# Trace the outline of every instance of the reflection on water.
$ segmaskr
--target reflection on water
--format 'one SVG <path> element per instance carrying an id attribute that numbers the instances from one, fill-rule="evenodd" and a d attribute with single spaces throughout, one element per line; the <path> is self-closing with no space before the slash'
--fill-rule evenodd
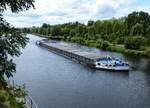
<path id="1" fill-rule="evenodd" d="M 108 51 L 106 52 L 93 48 L 89 48 L 82 46 L 77 46 L 85 50 L 106 54 L 128 60 L 133 67 L 131 71 L 127 72 L 114 72 L 99 70 L 92 69 L 72 61 L 58 55 L 52 53 L 46 50 L 35 45 L 36 41 L 42 39 L 36 36 L 28 35 L 30 38 L 30 42 L 27 46 L 23 51 L 23 53 L 20 57 L 15 59 L 15 61 L 17 64 L 17 72 L 15 75 L 15 81 L 20 84 L 26 83 L 27 89 L 29 90 L 29 94 L 34 98 L 40 108 L 150 108 L 150 76 L 146 73 L 150 73 L 150 60 L 142 59 L 138 59 L 126 57 L 121 54 L 117 53 L 113 53 Z"/>

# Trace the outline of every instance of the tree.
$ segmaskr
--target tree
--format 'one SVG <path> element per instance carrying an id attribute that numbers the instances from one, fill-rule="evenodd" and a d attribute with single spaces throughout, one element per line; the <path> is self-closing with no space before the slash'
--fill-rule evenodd
<path id="1" fill-rule="evenodd" d="M 62 30 L 63 34 L 65 35 L 69 35 L 70 30 L 69 27 L 65 26 Z"/>
<path id="2" fill-rule="evenodd" d="M 101 34 L 103 31 L 103 22 L 99 20 L 95 22 L 94 25 L 95 33 L 97 34 Z"/>
<path id="3" fill-rule="evenodd" d="M 148 26 L 148 28 L 146 30 L 146 34 L 148 37 L 149 39 L 150 37 L 150 26 Z"/>
<path id="4" fill-rule="evenodd" d="M 76 35 L 79 36 L 83 37 L 86 31 L 85 27 L 83 26 L 85 25 L 79 24 L 78 25 L 76 28 Z"/>
<path id="5" fill-rule="evenodd" d="M 72 37 L 76 35 L 76 30 L 74 29 L 72 29 L 69 34 L 70 37 Z"/>
<path id="6" fill-rule="evenodd" d="M 135 35 L 142 35 L 143 33 L 143 25 L 138 23 L 133 26 L 132 27 L 130 33 L 130 34 L 134 36 Z"/>
<path id="7" fill-rule="evenodd" d="M 92 26 L 94 23 L 94 21 L 90 20 L 89 20 L 87 24 L 88 26 Z"/>
<path id="8" fill-rule="evenodd" d="M 55 27 L 54 25 L 51 29 L 51 35 L 54 36 L 58 36 L 62 34 L 61 27 L 57 25 Z"/>
<path id="9" fill-rule="evenodd" d="M 112 22 L 110 21 L 104 21 L 105 29 L 105 33 L 108 35 L 112 33 Z"/>
<path id="10" fill-rule="evenodd" d="M 94 26 L 91 26 L 87 28 L 88 33 L 88 37 L 91 38 L 95 38 L 95 33 Z"/>
<path id="11" fill-rule="evenodd" d="M 15 66 L 14 62 L 13 64 L 13 59 L 10 57 L 19 56 L 21 54 L 20 49 L 20 48 L 24 48 L 28 40 L 28 38 L 23 35 L 22 34 L 22 33 L 13 27 L 2 18 L 2 14 L 0 17 L 0 81 L 4 81 L 5 80 L 4 78 L 5 74 L 8 78 L 13 76 L 13 72 L 15 72 L 16 71 Z M 1 0 L 0 3 L 0 14 L 4 13 L 3 12 L 9 8 L 12 12 L 17 12 L 25 10 L 27 10 L 32 7 L 34 8 L 34 4 L 33 6 L 34 0 Z M 9 59 L 8 57 L 9 55 Z"/>
<path id="12" fill-rule="evenodd" d="M 137 23 L 143 25 L 143 34 L 145 35 L 146 30 L 147 28 L 150 24 L 150 15 L 148 13 L 140 11 L 141 12 L 133 12 L 126 17 L 126 21 L 125 21 L 127 25 L 128 31 L 130 31 L 132 27 L 136 25 Z"/>
<path id="13" fill-rule="evenodd" d="M 49 25 L 45 23 L 41 26 L 44 28 L 48 28 L 49 26 Z"/>

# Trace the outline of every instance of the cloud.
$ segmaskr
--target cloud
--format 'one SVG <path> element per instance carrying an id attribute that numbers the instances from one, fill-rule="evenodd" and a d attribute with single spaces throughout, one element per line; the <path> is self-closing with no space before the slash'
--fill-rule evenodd
<path id="1" fill-rule="evenodd" d="M 44 23 L 55 24 L 62 24 L 62 23 L 78 21 L 84 23 L 85 23 L 89 20 L 108 19 L 114 17 L 121 17 L 126 15 L 133 11 L 138 11 L 142 10 L 148 12 L 150 12 L 150 3 L 147 1 L 149 0 L 35 0 L 35 5 L 36 9 L 30 9 L 29 11 L 25 11 L 21 12 L 18 14 L 11 13 L 10 11 L 7 11 L 3 13 L 5 19 L 9 22 L 16 27 L 23 27 L 40 26 Z"/>
<path id="2" fill-rule="evenodd" d="M 112 17 L 116 14 L 117 10 L 115 9 L 116 8 L 110 5 L 104 4 L 106 5 L 102 5 L 102 6 L 98 8 L 97 12 L 97 16 L 99 16 L 101 18 L 107 18 Z"/>

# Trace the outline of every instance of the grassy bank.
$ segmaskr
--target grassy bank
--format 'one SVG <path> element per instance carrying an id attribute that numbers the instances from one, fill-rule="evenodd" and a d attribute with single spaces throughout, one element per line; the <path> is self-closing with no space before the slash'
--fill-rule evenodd
<path id="1" fill-rule="evenodd" d="M 111 46 L 107 47 L 107 50 L 112 51 L 118 52 L 131 56 L 135 57 L 133 56 L 138 57 L 144 57 L 149 58 L 150 56 L 150 50 L 149 49 L 143 50 L 135 50 L 127 49 L 123 47 L 120 47 L 120 45 L 109 45 Z"/>
<path id="2" fill-rule="evenodd" d="M 149 47 L 144 47 L 144 46 L 142 47 L 138 50 L 127 49 L 123 46 L 125 45 L 114 44 L 110 43 L 111 42 L 100 40 L 102 41 L 96 40 L 98 41 L 93 40 L 89 40 L 75 41 L 74 40 L 72 41 L 73 40 L 69 41 L 70 42 L 78 43 L 84 45 L 91 47 L 93 47 L 104 50 L 117 52 L 122 53 L 126 55 L 132 56 L 135 57 L 146 57 L 146 58 L 150 57 L 150 51 Z"/>

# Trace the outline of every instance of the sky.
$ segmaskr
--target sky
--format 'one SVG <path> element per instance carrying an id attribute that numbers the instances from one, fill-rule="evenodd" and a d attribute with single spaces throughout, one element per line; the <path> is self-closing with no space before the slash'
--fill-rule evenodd
<path id="1" fill-rule="evenodd" d="M 30 10 L 17 13 L 12 13 L 12 12 L 8 10 L 3 13 L 4 18 L 12 25 L 16 27 L 25 27 L 40 26 L 44 23 L 50 24 L 52 25 L 56 24 L 60 24 L 69 22 L 73 22 L 78 21 L 86 24 L 88 20 L 92 20 L 96 21 L 97 20 L 101 20 L 113 18 L 117 18 L 125 16 L 134 11 L 144 11 L 150 13 L 150 0 L 35 0 L 35 2 L 34 4 L 36 9 L 32 9 L 32 7 Z"/>

